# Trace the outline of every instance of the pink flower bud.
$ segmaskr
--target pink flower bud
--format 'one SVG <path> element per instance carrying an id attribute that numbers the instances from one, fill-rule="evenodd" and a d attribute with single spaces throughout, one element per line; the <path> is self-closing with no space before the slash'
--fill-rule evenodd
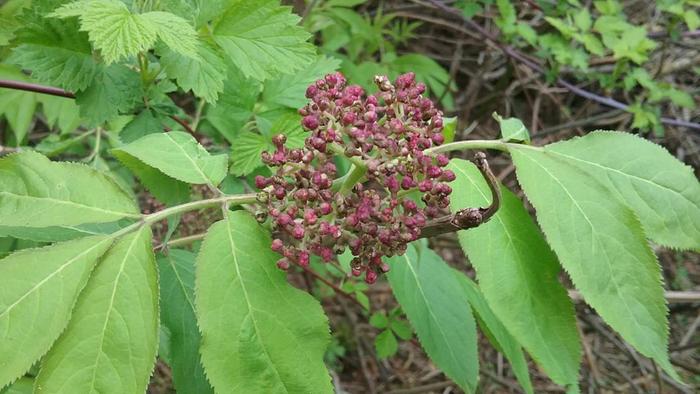
<path id="1" fill-rule="evenodd" d="M 283 250 L 283 241 L 280 239 L 274 239 L 271 244 L 271 249 L 274 251 L 279 253 L 280 252 Z"/>
<path id="2" fill-rule="evenodd" d="M 447 182 L 451 182 L 455 180 L 457 178 L 456 177 L 453 171 L 449 170 L 444 170 L 442 176 L 441 175 L 441 180 Z"/>
<path id="3" fill-rule="evenodd" d="M 313 115 L 309 115 L 305 117 L 304 117 L 302 121 L 302 125 L 308 130 L 315 130 L 319 125 L 319 121 L 317 117 Z"/>
<path id="4" fill-rule="evenodd" d="M 287 271 L 290 265 L 289 262 L 286 258 L 283 258 L 277 261 L 277 268 Z"/>

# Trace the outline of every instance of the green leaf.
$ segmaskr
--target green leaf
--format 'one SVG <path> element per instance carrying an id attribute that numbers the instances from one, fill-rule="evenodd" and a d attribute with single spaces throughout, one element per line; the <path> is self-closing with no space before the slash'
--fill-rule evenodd
<path id="1" fill-rule="evenodd" d="M 696 11 L 697 10 L 689 9 L 683 13 L 684 20 L 687 25 L 689 30 L 694 30 L 700 27 L 700 17 Z"/>
<path id="2" fill-rule="evenodd" d="M 592 19 L 589 10 L 585 7 L 581 7 L 574 15 L 574 22 L 578 29 L 584 32 L 588 31 L 592 26 Z"/>
<path id="3" fill-rule="evenodd" d="M 51 43 L 45 44 L 23 44 L 14 49 L 12 55 L 7 61 L 32 71 L 32 76 L 41 82 L 60 87 L 73 92 L 85 89 L 91 82 L 97 72 L 97 64 L 92 58 L 90 53 L 78 52 L 71 49 L 55 46 Z"/>
<path id="4" fill-rule="evenodd" d="M 313 45 L 306 41 L 311 37 L 303 28 L 297 25 L 300 18 L 291 12 L 291 7 L 280 6 L 278 0 L 261 0 L 257 1 L 238 1 L 231 6 L 214 28 L 214 38 L 231 60 L 246 76 L 261 80 L 275 77 L 281 74 L 288 74 L 301 69 L 313 61 L 315 51 Z"/>
<path id="5" fill-rule="evenodd" d="M 381 329 L 387 328 L 389 322 L 388 321 L 387 316 L 383 313 L 374 313 L 370 318 L 369 323 L 376 328 Z"/>
<path id="6" fill-rule="evenodd" d="M 226 65 L 223 60 L 214 48 L 207 44 L 201 44 L 198 48 L 198 58 L 187 57 L 166 48 L 157 50 L 161 54 L 160 62 L 169 78 L 175 79 L 180 87 L 186 91 L 191 90 L 195 95 L 204 99 L 208 102 L 214 104 L 218 99 L 219 95 L 224 89 L 224 85 Z"/>
<path id="7" fill-rule="evenodd" d="M 218 185 L 225 176 L 227 171 L 228 158 L 226 154 L 212 155 L 201 146 L 191 134 L 184 132 L 174 132 L 149 134 L 129 144 L 120 147 L 113 150 L 115 153 L 119 152 L 130 155 L 146 164 L 159 170 L 172 178 L 188 183 Z"/>
<path id="8" fill-rule="evenodd" d="M 557 256 L 588 304 L 592 306 L 605 321 L 642 354 L 653 359 L 671 376 L 679 378 L 669 361 L 667 352 L 668 340 L 667 309 L 664 297 L 659 266 L 648 244 L 640 223 L 634 213 L 614 196 L 614 192 L 590 175 L 544 149 L 521 146 L 514 146 L 511 150 L 519 182 L 536 210 L 538 221 Z"/>
<path id="9" fill-rule="evenodd" d="M 90 237 L 37 249 L 25 249 L 0 260 L 0 274 L 4 283 L 0 290 L 0 352 L 0 388 L 10 383 L 24 374 L 39 358 L 45 354 L 67 325 L 74 305 L 79 293 L 85 285 L 98 258 L 110 247 L 111 239 L 103 237 Z"/>
<path id="10" fill-rule="evenodd" d="M 267 104 L 275 104 L 297 109 L 307 104 L 308 100 L 305 96 L 306 88 L 315 81 L 332 72 L 338 69 L 340 61 L 334 58 L 325 56 L 319 56 L 314 62 L 303 70 L 296 73 L 283 75 L 276 79 L 264 82 L 263 99 Z"/>
<path id="11" fill-rule="evenodd" d="M 163 129 L 161 119 L 149 109 L 145 109 L 137 115 L 119 131 L 120 140 L 125 143 L 130 143 L 136 141 L 136 140 L 149 134 L 161 133 Z"/>
<path id="12" fill-rule="evenodd" d="M 475 392 L 478 376 L 478 362 L 476 328 L 470 307 L 460 285 L 449 266 L 431 250 L 426 248 L 419 253 L 414 246 L 410 246 L 405 255 L 391 258 L 391 269 L 387 275 L 394 294 L 416 332 L 421 343 L 431 360 L 466 392 Z"/>
<path id="13" fill-rule="evenodd" d="M 109 235 L 133 223 L 128 220 L 124 219 L 116 222 L 106 223 L 85 224 L 74 226 L 56 226 L 39 228 L 23 227 L 0 226 L 0 237 L 8 236 L 19 239 L 40 242 L 55 242 L 66 241 L 93 235 Z"/>
<path id="14" fill-rule="evenodd" d="M 252 118 L 254 109 L 261 91 L 261 83 L 252 79 L 245 78 L 239 70 L 229 62 L 227 77 L 224 83 L 224 89 L 216 106 L 210 106 L 207 111 L 206 118 L 231 144 L 235 146 L 239 135 L 248 121 Z"/>
<path id="15" fill-rule="evenodd" d="M 141 394 L 145 391 L 155 360 L 158 343 L 158 278 L 152 248 L 150 227 L 144 225 L 138 231 L 124 236 L 110 249 L 95 269 L 88 283 L 78 299 L 69 326 L 43 360 L 35 385 L 35 393 L 90 393 Z"/>
<path id="16" fill-rule="evenodd" d="M 22 377 L 10 386 L 3 390 L 0 390 L 0 394 L 32 394 L 33 392 L 34 379 L 26 377 Z"/>
<path id="17" fill-rule="evenodd" d="M 16 146 L 20 146 L 32 125 L 37 101 L 37 94 L 18 90 L 0 88 L 0 116 L 4 116 L 12 129 L 16 142 Z M 12 67 L 0 64 L 0 78 L 28 82 L 32 82 L 18 70 Z"/>
<path id="18" fill-rule="evenodd" d="M 398 343 L 394 335 L 391 330 L 388 329 L 381 332 L 375 339 L 375 347 L 377 355 L 380 359 L 384 359 L 392 356 L 397 353 L 398 347 Z"/>
<path id="19" fill-rule="evenodd" d="M 214 393 L 206 379 L 199 355 L 200 335 L 197 325 L 194 306 L 194 270 L 195 254 L 185 250 L 172 249 L 168 251 L 168 256 L 159 256 L 158 261 L 160 280 L 160 292 L 162 325 L 168 328 L 170 335 L 170 355 L 169 360 L 173 373 L 173 378 L 177 391 L 183 393 Z"/>
<path id="20" fill-rule="evenodd" d="M 190 196 L 190 188 L 188 184 L 166 175 L 158 169 L 148 165 L 136 158 L 128 154 L 118 150 L 113 150 L 112 153 L 119 161 L 133 173 L 150 192 L 156 198 L 167 205 L 174 205 L 187 202 Z"/>
<path id="21" fill-rule="evenodd" d="M 144 15 L 132 14 L 123 2 L 116 0 L 79 0 L 62 6 L 47 16 L 59 18 L 79 17 L 82 31 L 87 31 L 90 40 L 96 49 L 100 50 L 107 65 L 126 57 L 133 56 L 152 47 L 157 37 L 158 29 Z"/>
<path id="22" fill-rule="evenodd" d="M 63 135 L 73 132 L 80 126 L 81 121 L 79 108 L 74 99 L 47 95 L 38 96 L 38 98 L 42 105 L 47 124 L 52 128 L 57 127 Z"/>
<path id="23" fill-rule="evenodd" d="M 511 335 L 508 330 L 493 312 L 485 299 L 478 286 L 474 282 L 461 272 L 455 270 L 455 273 L 473 310 L 482 329 L 489 339 L 500 352 L 504 354 L 509 361 L 515 375 L 526 393 L 534 393 L 529 375 L 528 366 L 523 353 L 519 344 Z"/>
<path id="24" fill-rule="evenodd" d="M 3 226 L 42 227 L 117 221 L 122 218 L 140 218 L 139 212 L 133 200 L 123 192 L 117 184 L 105 175 L 87 166 L 81 164 L 49 161 L 46 157 L 34 152 L 27 151 L 21 153 L 10 155 L 0 160 L 0 222 Z"/>
<path id="25" fill-rule="evenodd" d="M 108 66 L 101 66 L 92 83 L 86 90 L 76 93 L 76 103 L 80 106 L 81 116 L 88 120 L 94 125 L 98 125 L 116 118 L 120 113 L 129 112 L 143 95 L 140 80 L 137 73 L 122 65 L 115 64 Z"/>
<path id="26" fill-rule="evenodd" d="M 662 147 L 647 140 L 628 133 L 597 131 L 586 136 L 546 146 L 547 155 L 559 158 L 571 165 L 586 171 L 597 180 L 616 192 L 616 196 L 635 211 L 650 238 L 656 242 L 671 247 L 687 249 L 700 249 L 700 185 L 691 168 L 679 161 Z"/>
<path id="27" fill-rule="evenodd" d="M 597 37 L 591 33 L 587 33 L 582 36 L 582 42 L 588 51 L 595 55 L 602 56 L 605 54 L 605 49 L 603 45 Z"/>
<path id="28" fill-rule="evenodd" d="M 232 160 L 231 173 L 238 176 L 247 175 L 263 164 L 261 158 L 262 152 L 272 149 L 272 143 L 265 137 L 256 133 L 248 131 L 244 131 L 240 135 L 232 147 Z"/>
<path id="29" fill-rule="evenodd" d="M 493 116 L 498 122 L 500 127 L 502 139 L 506 141 L 530 143 L 530 135 L 528 130 L 520 119 L 516 118 L 502 118 L 501 116 L 494 112 Z"/>
<path id="30" fill-rule="evenodd" d="M 500 208 L 490 221 L 477 228 L 458 232 L 460 243 L 476 270 L 481 290 L 493 313 L 557 384 L 577 386 L 581 354 L 573 307 L 564 287 L 557 281 L 560 269 L 556 258 L 520 201 L 506 188 L 501 187 L 502 199 Z M 468 206 L 485 206 L 491 202 L 489 188 L 479 170 L 470 162 L 454 159 L 449 166 L 456 174 L 453 189 L 453 212 Z"/>
<path id="31" fill-rule="evenodd" d="M 279 256 L 270 250 L 270 236 L 246 211 L 228 212 L 225 219 L 216 223 L 210 228 L 201 248 L 196 267 L 196 307 L 199 325 L 202 334 L 201 355 L 209 379 L 215 389 L 222 392 L 263 393 L 280 392 L 307 393 L 332 392 L 331 380 L 323 362 L 324 352 L 330 341 L 328 322 L 318 302 L 311 296 L 287 283 L 285 273 L 277 268 L 275 263 Z"/>
<path id="32" fill-rule="evenodd" d="M 392 320 L 390 326 L 392 331 L 400 338 L 404 340 L 409 340 L 413 336 L 413 332 L 410 326 L 407 322 L 400 320 Z"/>
<path id="33" fill-rule="evenodd" d="M 191 25 L 184 19 L 169 12 L 153 11 L 139 15 L 146 21 L 155 28 L 156 33 L 159 39 L 172 50 L 184 56 L 195 59 L 199 59 L 198 53 L 199 43 L 197 33 Z"/>

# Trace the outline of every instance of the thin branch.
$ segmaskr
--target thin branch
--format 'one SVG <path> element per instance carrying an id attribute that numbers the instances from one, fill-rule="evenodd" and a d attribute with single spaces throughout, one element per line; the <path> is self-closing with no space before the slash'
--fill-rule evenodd
<path id="1" fill-rule="evenodd" d="M 72 93 L 59 88 L 24 82 L 21 81 L 7 80 L 0 79 L 0 88 L 6 88 L 10 89 L 27 91 L 44 94 L 74 99 L 75 95 Z"/>
<path id="2" fill-rule="evenodd" d="M 486 222 L 496 213 L 500 206 L 501 195 L 498 181 L 492 172 L 490 168 L 483 152 L 477 152 L 473 161 L 487 182 L 492 196 L 492 202 L 488 207 L 482 208 L 466 208 L 456 212 L 455 214 L 445 216 L 428 222 L 425 227 L 421 230 L 421 238 L 433 237 L 439 235 L 477 227 Z"/>
<path id="3" fill-rule="evenodd" d="M 363 309 L 366 307 L 355 297 L 341 289 L 341 288 L 330 281 L 309 268 L 301 266 L 302 269 L 316 279 L 322 282 L 333 289 L 337 293 L 352 301 L 358 305 Z"/>
<path id="4" fill-rule="evenodd" d="M 19 81 L 0 79 L 0 88 L 6 88 L 16 90 L 20 90 L 61 97 L 75 99 L 76 97 L 74 93 L 64 90 L 60 88 Z M 187 131 L 193 135 L 197 134 L 188 123 L 174 115 L 169 117 L 182 126 Z"/>

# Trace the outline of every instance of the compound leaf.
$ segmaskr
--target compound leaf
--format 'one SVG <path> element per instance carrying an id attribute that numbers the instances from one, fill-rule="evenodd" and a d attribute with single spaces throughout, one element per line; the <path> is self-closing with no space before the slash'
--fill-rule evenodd
<path id="1" fill-rule="evenodd" d="M 196 274 L 196 306 L 199 325 L 202 334 L 201 355 L 209 379 L 216 391 L 254 393 L 287 392 L 333 392 L 330 377 L 323 362 L 324 352 L 330 340 L 328 322 L 318 302 L 310 296 L 287 283 L 285 273 L 277 268 L 275 262 L 280 257 L 270 250 L 270 236 L 246 211 L 227 212 L 226 218 L 211 227 L 204 241 L 197 259 Z"/>
<path id="2" fill-rule="evenodd" d="M 451 268 L 436 254 L 431 250 L 426 248 L 419 252 L 411 245 L 404 256 L 398 256 L 391 259 L 391 269 L 388 274 L 389 282 L 398 301 L 414 329 L 423 347 L 432 361 L 466 392 L 475 392 L 478 376 L 478 361 L 476 328 L 469 304 L 460 285 Z"/>
<path id="3" fill-rule="evenodd" d="M 219 95 L 224 89 L 225 74 L 226 66 L 223 60 L 214 48 L 206 44 L 201 44 L 198 48 L 198 58 L 188 57 L 169 49 L 158 50 L 161 55 L 160 62 L 169 78 L 175 79 L 180 87 L 185 90 L 190 90 L 196 95 L 213 104 L 218 100 Z"/>
<path id="4" fill-rule="evenodd" d="M 158 11 L 153 11 L 139 15 L 155 28 L 156 33 L 159 39 L 172 50 L 180 54 L 194 59 L 198 59 L 198 50 L 199 44 L 196 31 L 186 20 L 178 16 L 168 12 Z"/>
<path id="5" fill-rule="evenodd" d="M 167 256 L 159 256 L 158 260 L 160 279 L 161 323 L 170 331 L 170 360 L 175 388 L 181 393 L 212 393 L 213 391 L 205 377 L 199 354 L 200 336 L 194 309 L 194 270 L 195 254 L 186 250 L 170 249 Z"/>
<path id="6" fill-rule="evenodd" d="M 33 227 L 66 226 L 88 223 L 99 223 L 116 221 L 122 218 L 140 218 L 139 212 L 134 202 L 113 180 L 101 173 L 83 164 L 52 162 L 43 155 L 29 151 L 21 153 L 10 155 L 0 160 L 0 222 L 4 226 Z"/>
<path id="7" fill-rule="evenodd" d="M 92 270 L 99 257 L 110 247 L 111 239 L 104 237 L 90 237 L 66 242 L 43 248 L 22 250 L 0 260 L 0 275 L 3 279 L 3 284 L 0 288 L 0 352 L 0 388 L 10 383 L 25 373 L 41 356 L 45 354 L 67 325 L 74 305 L 79 293 L 85 285 Z"/>
<path id="8" fill-rule="evenodd" d="M 217 185 L 225 177 L 227 170 L 228 158 L 226 154 L 212 155 L 201 146 L 191 134 L 184 132 L 174 132 L 149 134 L 129 144 L 116 148 L 113 152 L 131 155 L 149 166 L 156 168 L 165 174 L 175 179 L 188 183 Z"/>
<path id="9" fill-rule="evenodd" d="M 58 18 L 79 17 L 82 31 L 87 31 L 90 40 L 96 49 L 100 50 L 106 63 L 110 64 L 126 57 L 135 55 L 152 47 L 158 35 L 158 28 L 148 19 L 144 15 L 132 14 L 123 2 L 115 0 L 80 0 L 63 5 L 48 16 Z"/>
<path id="10" fill-rule="evenodd" d="M 262 0 L 258 1 L 239 1 L 229 8 L 214 29 L 214 38 L 231 60 L 246 76 L 261 80 L 296 71 L 312 62 L 315 55 L 314 46 L 307 41 L 311 36 L 298 23 L 300 18 L 291 12 L 291 7 L 280 6 L 278 0 Z"/>
<path id="11" fill-rule="evenodd" d="M 581 351 L 576 326 L 573 306 L 564 288 L 557 279 L 560 269 L 556 258 L 520 201 L 508 190 L 502 187 L 502 201 L 498 212 L 486 223 L 477 228 L 458 232 L 459 242 L 476 270 L 480 288 L 493 313 L 542 367 L 554 382 L 563 385 L 577 385 Z M 491 200 L 489 188 L 479 170 L 471 162 L 455 159 L 449 163 L 456 176 L 453 187 L 453 212 L 467 207 L 487 206 Z"/>
<path id="12" fill-rule="evenodd" d="M 557 256 L 588 304 L 595 308 L 603 319 L 642 354 L 653 359 L 674 378 L 679 378 L 669 361 L 667 352 L 668 336 L 667 309 L 661 281 L 660 268 L 642 230 L 641 224 L 632 210 L 611 195 L 612 191 L 602 183 L 563 159 L 543 149 L 516 145 L 511 150 L 520 184 L 536 210 L 538 221 Z"/>
<path id="13" fill-rule="evenodd" d="M 43 360 L 35 385 L 35 393 L 90 393 L 141 394 L 145 392 L 155 360 L 158 343 L 158 278 L 152 249 L 150 228 L 145 226 L 137 231 L 123 237 L 110 249 L 95 269 L 87 285 L 78 299 L 70 322 L 66 330 Z"/>
<path id="14" fill-rule="evenodd" d="M 691 249 L 700 249 L 700 185 L 691 168 L 685 165 L 667 152 L 663 147 L 629 133 L 598 131 L 585 136 L 545 146 L 547 154 L 564 159 L 567 163 L 587 172 L 615 192 L 621 200 L 635 211 L 651 239 L 661 244 L 678 248 Z"/>

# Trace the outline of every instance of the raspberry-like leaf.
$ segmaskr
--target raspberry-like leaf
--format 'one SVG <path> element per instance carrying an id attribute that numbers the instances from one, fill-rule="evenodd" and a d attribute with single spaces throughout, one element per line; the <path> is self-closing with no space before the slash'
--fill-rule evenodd
<path id="1" fill-rule="evenodd" d="M 3 356 L 0 360 L 0 389 L 25 373 L 39 358 L 45 354 L 67 325 L 74 305 L 79 293 L 85 285 L 92 270 L 99 258 L 111 246 L 111 240 L 105 237 L 89 237 L 78 240 L 66 242 L 43 248 L 22 250 L 0 260 L 0 277 L 5 278 L 0 293 L 0 325 L 3 329 L 0 336 L 0 352 Z"/>
<path id="2" fill-rule="evenodd" d="M 224 220 L 216 223 L 210 228 L 197 258 L 196 269 L 196 307 L 199 325 L 202 334 L 201 353 L 207 376 L 215 389 L 222 392 L 261 393 L 281 392 L 300 393 L 329 393 L 333 391 L 330 377 L 323 362 L 323 356 L 330 339 L 328 322 L 318 302 L 308 294 L 293 287 L 287 282 L 285 273 L 274 266 L 278 257 L 269 249 L 270 235 L 245 211 L 226 212 Z"/>
<path id="3" fill-rule="evenodd" d="M 121 113 L 129 112 L 143 96 L 139 75 L 124 65 L 113 64 L 108 66 L 100 65 L 99 70 L 95 77 L 93 82 L 86 90 L 76 93 L 76 102 L 80 107 L 81 116 L 94 125 L 98 125 L 113 119 Z"/>
<path id="4" fill-rule="evenodd" d="M 599 181 L 563 158 L 544 149 L 517 145 L 510 148 L 519 181 L 536 210 L 538 221 L 548 241 L 575 285 L 581 292 L 587 303 L 593 307 L 607 323 L 642 354 L 653 359 L 675 379 L 680 379 L 668 360 L 668 311 L 664 297 L 659 265 L 647 241 L 639 219 L 631 209 L 614 196 L 615 191 L 606 187 L 603 180 Z"/>
<path id="5" fill-rule="evenodd" d="M 297 71 L 313 61 L 315 52 L 313 45 L 306 41 L 311 37 L 298 23 L 300 18 L 291 12 L 291 7 L 280 6 L 278 0 L 261 0 L 259 1 L 239 1 L 229 8 L 214 29 L 214 39 L 223 49 L 234 64 L 248 77 L 262 80 Z"/>
<path id="6" fill-rule="evenodd" d="M 111 222 L 124 218 L 140 218 L 138 210 L 133 200 L 121 190 L 117 184 L 105 175 L 85 165 L 70 163 L 54 163 L 38 153 L 28 151 L 17 154 L 10 155 L 0 160 L 0 223 L 5 226 L 42 227 Z"/>
<path id="7" fill-rule="evenodd" d="M 199 97 L 203 98 L 208 102 L 213 104 L 218 100 L 219 96 L 224 89 L 224 85 L 226 65 L 223 60 L 217 52 L 215 48 L 206 44 L 201 44 L 198 49 L 198 58 L 187 57 L 167 48 L 157 50 L 161 55 L 161 64 L 169 78 L 175 79 L 180 87 L 185 90 L 190 90 Z"/>
<path id="8" fill-rule="evenodd" d="M 106 63 L 110 64 L 126 57 L 135 55 L 152 47 L 158 35 L 158 28 L 147 18 L 139 14 L 132 14 L 123 2 L 116 0 L 81 0 L 63 5 L 50 14 L 49 17 L 65 18 L 72 17 L 79 17 L 81 25 L 81 30 L 87 32 L 91 41 L 96 49 L 100 50 Z"/>
<path id="9" fill-rule="evenodd" d="M 475 392 L 478 378 L 478 360 L 476 327 L 467 298 L 452 270 L 436 253 L 426 248 L 418 252 L 414 246 L 410 246 L 405 255 L 390 259 L 391 269 L 387 275 L 395 296 L 416 332 L 421 343 L 431 360 L 466 392 Z"/>
<path id="10" fill-rule="evenodd" d="M 65 331 L 43 360 L 35 385 L 35 393 L 87 393 L 142 394 L 145 390 L 154 365 L 158 343 L 158 277 L 152 249 L 150 228 L 146 225 L 137 231 L 124 236 L 110 249 L 96 268 L 78 299 L 70 323 Z"/>
<path id="11" fill-rule="evenodd" d="M 184 19 L 169 12 L 155 11 L 140 14 L 147 22 L 153 26 L 159 39 L 172 50 L 184 56 L 197 60 L 201 60 L 198 55 L 199 43 L 195 29 Z"/>
<path id="12" fill-rule="evenodd" d="M 459 242 L 476 270 L 480 288 L 493 313 L 550 377 L 555 382 L 562 385 L 577 385 L 581 354 L 573 307 L 564 288 L 557 279 L 560 269 L 557 260 L 532 219 L 517 198 L 508 189 L 501 187 L 502 199 L 500 209 L 490 220 L 477 228 L 458 232 Z M 457 159 L 452 159 L 449 166 L 456 174 L 452 212 L 468 206 L 487 206 L 491 201 L 491 192 L 479 170 L 472 163 Z"/>

